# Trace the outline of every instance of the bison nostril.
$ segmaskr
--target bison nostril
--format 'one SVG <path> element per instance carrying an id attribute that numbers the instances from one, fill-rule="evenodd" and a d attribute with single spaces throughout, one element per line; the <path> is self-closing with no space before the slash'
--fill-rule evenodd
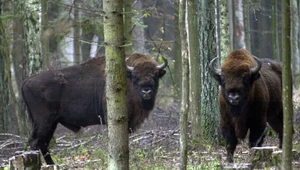
<path id="1" fill-rule="evenodd" d="M 153 91 L 149 88 L 143 88 L 142 91 L 144 94 L 149 94 Z"/>

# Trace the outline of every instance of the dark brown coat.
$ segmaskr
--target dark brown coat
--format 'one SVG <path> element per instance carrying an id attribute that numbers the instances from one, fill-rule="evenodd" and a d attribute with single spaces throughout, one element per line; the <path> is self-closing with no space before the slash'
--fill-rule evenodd
<path id="1" fill-rule="evenodd" d="M 48 152 L 48 146 L 49 142 L 52 137 L 58 123 L 75 132 L 79 131 L 81 127 L 98 124 L 106 124 L 107 110 L 105 96 L 105 57 L 97 57 L 80 64 L 57 70 L 49 70 L 33 76 L 25 80 L 22 86 L 22 93 L 23 99 L 27 106 L 29 115 L 33 123 L 33 127 L 29 142 L 31 149 L 41 149 L 47 164 L 54 164 Z M 159 79 L 166 73 L 163 69 L 167 64 L 167 60 L 164 59 L 165 63 L 159 65 L 153 60 L 141 54 L 136 53 L 128 56 L 127 62 L 127 87 L 128 91 L 127 96 L 128 104 L 129 132 L 136 130 L 148 116 L 154 105 L 159 83 Z"/>
<path id="2" fill-rule="evenodd" d="M 270 59 L 259 59 L 251 55 L 247 50 L 240 49 L 231 52 L 222 65 L 220 70 L 213 67 L 214 58 L 210 65 L 212 72 L 214 76 L 220 84 L 219 100 L 220 118 L 220 125 L 222 134 L 226 141 L 227 158 L 229 162 L 233 162 L 233 155 L 239 139 L 243 139 L 246 137 L 248 130 L 250 130 L 249 141 L 249 147 L 260 146 L 262 145 L 266 130 L 267 123 L 279 134 L 280 148 L 282 144 L 283 118 L 283 115 L 281 87 L 281 63 Z"/>

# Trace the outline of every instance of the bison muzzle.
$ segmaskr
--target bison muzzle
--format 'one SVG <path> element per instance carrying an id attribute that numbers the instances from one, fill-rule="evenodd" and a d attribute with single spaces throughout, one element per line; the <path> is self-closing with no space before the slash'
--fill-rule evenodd
<path id="1" fill-rule="evenodd" d="M 222 134 L 226 142 L 227 160 L 233 163 L 233 155 L 239 139 L 244 139 L 249 131 L 249 147 L 261 146 L 263 142 L 265 135 L 267 123 L 278 133 L 280 142 L 279 147 L 282 146 L 283 120 L 282 94 L 282 87 L 281 83 L 282 71 L 281 63 L 270 59 L 260 59 L 250 54 L 247 50 L 241 49 L 231 52 L 221 66 L 221 68 L 214 68 L 215 57 L 210 63 L 210 69 L 214 77 L 220 83 L 219 98 L 220 120 L 220 126 Z"/>
<path id="2" fill-rule="evenodd" d="M 62 69 L 45 71 L 39 74 L 32 76 L 25 80 L 22 86 L 22 96 L 24 101 L 27 106 L 29 115 L 33 125 L 32 132 L 29 138 L 29 144 L 32 150 L 40 149 L 44 157 L 47 164 L 54 164 L 54 163 L 49 153 L 48 146 L 58 123 L 75 132 L 79 131 L 81 127 L 98 124 L 107 124 L 107 111 L 105 89 L 105 56 L 102 57 L 96 57 L 83 63 Z M 164 63 L 160 64 L 142 54 L 135 53 L 127 56 L 126 62 L 127 68 L 127 98 L 128 120 L 129 131 L 132 132 L 138 128 L 148 116 L 154 105 L 159 83 L 159 78 L 163 77 L 166 72 L 164 69 L 167 65 L 167 60 L 163 57 Z"/>

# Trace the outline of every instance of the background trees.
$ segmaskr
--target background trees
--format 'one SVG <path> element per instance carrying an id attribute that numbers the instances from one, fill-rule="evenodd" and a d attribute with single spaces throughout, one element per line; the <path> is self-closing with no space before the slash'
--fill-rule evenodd
<path id="1" fill-rule="evenodd" d="M 0 131 L 26 135 L 28 128 L 26 114 L 20 95 L 20 88 L 25 78 L 46 69 L 55 69 L 65 67 L 105 53 L 105 46 L 103 26 L 103 0 L 78 1 L 64 0 L 39 1 L 35 0 L 24 1 L 18 0 L 13 1 L 1 0 L 0 37 Z M 185 29 L 188 33 L 189 39 L 189 46 L 188 50 L 190 70 L 190 93 L 191 103 L 187 130 L 192 129 L 192 135 L 191 139 L 204 143 L 199 136 L 210 138 L 206 144 L 219 143 L 220 139 L 218 128 L 218 110 L 216 102 L 218 87 L 216 83 L 209 74 L 207 65 L 210 59 L 216 56 L 225 57 L 231 49 L 245 47 L 255 55 L 259 57 L 264 57 L 282 60 L 284 56 L 282 48 L 282 4 L 281 0 L 263 1 L 256 0 L 252 1 L 247 0 L 241 1 L 231 0 L 225 1 L 199 0 L 197 1 L 188 1 L 187 6 L 188 17 Z M 126 51 L 141 52 L 156 57 L 160 55 L 166 56 L 170 61 L 168 75 L 162 80 L 157 105 L 158 110 L 177 106 L 182 100 L 179 96 L 186 98 L 179 92 L 188 79 L 182 73 L 182 65 L 187 63 L 182 62 L 182 51 L 186 45 L 182 44 L 179 31 L 178 1 L 174 0 L 166 1 L 136 0 L 138 1 L 127 1 L 124 10 L 126 26 L 124 30 L 126 37 Z M 291 35 L 291 55 L 294 91 L 299 90 L 300 79 L 299 48 L 299 0 L 292 0 L 291 5 L 292 9 L 291 28 L 293 28 Z M 200 113 L 201 117 L 202 128 L 199 127 Z M 153 114 L 152 118 L 160 114 Z M 175 116 L 170 113 L 169 118 Z"/>

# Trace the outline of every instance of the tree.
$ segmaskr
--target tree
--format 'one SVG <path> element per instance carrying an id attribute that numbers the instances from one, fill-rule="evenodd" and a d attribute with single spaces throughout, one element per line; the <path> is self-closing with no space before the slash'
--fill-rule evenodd
<path id="1" fill-rule="evenodd" d="M 109 143 L 108 169 L 115 170 L 124 170 L 129 169 L 129 165 L 128 134 L 128 116 L 126 104 L 127 104 L 126 96 L 126 92 L 125 59 L 124 41 L 123 14 L 123 0 L 112 0 L 110 1 L 103 1 L 104 17 L 104 37 L 106 48 L 105 46 L 106 64 L 105 70 L 106 76 L 106 91 L 107 111 L 108 131 Z"/>
<path id="2" fill-rule="evenodd" d="M 9 50 L 9 46 L 7 34 L 6 29 L 7 28 L 5 23 L 1 17 L 0 19 L 0 69 L 0 132 L 7 132 L 8 130 L 9 120 L 9 93 L 8 88 L 9 90 L 8 83 L 6 83 L 10 81 L 10 65 Z M 4 4 L 2 0 L 0 2 L 0 13 L 2 17 L 3 14 L 3 6 Z"/>
<path id="3" fill-rule="evenodd" d="M 77 65 L 78 64 L 81 62 L 80 45 L 80 41 L 79 43 L 80 37 L 80 29 L 79 8 L 80 7 L 79 4 L 74 1 L 73 4 L 73 11 L 74 15 L 73 24 L 73 36 L 74 40 L 73 41 L 74 57 L 74 61 Z"/>
<path id="4" fill-rule="evenodd" d="M 215 0 L 206 0 L 202 1 L 198 1 L 200 6 L 198 10 L 199 24 L 198 23 L 199 29 L 199 35 L 200 43 L 199 47 L 201 63 L 201 75 L 200 73 L 202 85 L 201 94 L 201 107 L 203 138 L 212 144 L 218 144 L 220 140 L 219 117 L 219 113 L 217 101 L 218 87 L 217 83 L 210 74 L 207 74 L 207 70 L 209 70 L 209 64 L 210 60 L 216 56 L 216 38 L 215 33 L 216 35 L 215 14 Z"/>
<path id="5" fill-rule="evenodd" d="M 124 31 L 125 45 L 125 49 L 126 53 L 132 53 L 132 0 L 125 0 L 124 3 Z"/>
<path id="6" fill-rule="evenodd" d="M 50 59 L 49 52 L 49 46 L 50 42 L 49 41 L 50 37 L 48 36 L 51 36 L 47 34 L 48 26 L 48 1 L 46 0 L 41 0 L 41 25 L 42 29 L 41 36 L 41 41 L 42 51 L 41 51 L 43 58 L 43 70 L 46 70 L 50 64 L 49 57 Z"/>
<path id="7" fill-rule="evenodd" d="M 290 0 L 287 0 L 282 2 L 282 20 L 283 24 L 282 31 L 282 55 L 283 67 L 282 72 L 283 70 L 282 81 L 282 88 L 283 94 L 282 92 L 283 104 L 284 123 L 283 136 L 283 144 L 282 149 L 283 149 L 281 169 L 292 169 L 292 151 L 293 121 L 293 114 L 292 95 L 292 91 L 291 64 L 291 41 L 290 37 L 291 33 L 291 29 L 290 24 L 291 24 L 290 13 Z"/>
<path id="8" fill-rule="evenodd" d="M 291 25 L 293 25 L 291 29 L 291 37 L 292 59 L 292 75 L 294 75 L 293 80 L 294 80 L 293 84 L 295 88 L 299 88 L 300 82 L 300 69 L 299 44 L 299 24 L 300 14 L 298 4 L 299 6 L 299 0 L 297 4 L 297 0 L 291 0 Z"/>
<path id="9" fill-rule="evenodd" d="M 179 3 L 179 28 L 181 41 L 182 61 L 182 83 L 181 100 L 180 121 L 180 169 L 182 170 L 186 169 L 187 163 L 187 142 L 188 138 L 187 131 L 187 121 L 189 109 L 189 60 L 187 39 L 186 24 L 186 19 L 185 21 L 186 13 L 186 1 L 184 0 L 180 0 Z"/>
<path id="10" fill-rule="evenodd" d="M 244 27 L 243 7 L 243 1 L 241 0 L 230 0 L 230 9 L 232 17 L 230 23 L 230 30 L 232 38 L 231 39 L 231 43 L 232 43 L 231 47 L 232 51 L 234 49 L 246 48 L 245 42 Z"/>
<path id="11" fill-rule="evenodd" d="M 191 0 L 187 2 L 188 20 L 188 34 L 189 44 L 190 72 L 190 104 L 191 120 L 192 134 L 192 138 L 196 143 L 196 141 L 201 142 L 202 137 L 201 120 L 201 93 L 200 95 L 201 87 L 201 80 L 199 75 L 200 73 L 200 60 L 198 48 L 199 46 L 198 36 L 193 36 L 198 34 L 197 33 L 197 21 L 196 8 L 197 10 L 196 2 L 195 0 Z"/>
<path id="12" fill-rule="evenodd" d="M 219 36 L 220 46 L 220 57 L 223 58 L 224 58 L 229 54 L 230 50 L 230 41 L 229 26 L 228 1 L 218 1 L 219 3 L 219 8 L 218 6 L 220 13 L 219 17 L 220 19 L 220 29 L 219 27 L 220 33 L 217 35 L 221 35 Z"/>
<path id="13" fill-rule="evenodd" d="M 174 52 L 174 68 L 177 68 L 172 71 L 174 75 L 174 87 L 176 92 L 179 92 L 176 94 L 180 95 L 179 93 L 181 90 L 182 74 L 182 67 L 181 69 L 182 64 L 181 45 L 180 33 L 179 28 L 179 1 L 175 1 L 174 4 L 174 42 L 173 46 Z"/>
<path id="14" fill-rule="evenodd" d="M 243 19 L 244 31 L 245 43 L 245 47 L 250 53 L 251 51 L 251 45 L 250 28 L 250 0 L 244 0 L 243 3 Z"/>
<path id="15" fill-rule="evenodd" d="M 279 62 L 280 60 L 279 47 L 278 32 L 277 27 L 278 29 L 277 18 L 277 0 L 272 0 L 272 44 L 273 58 L 278 60 Z"/>

